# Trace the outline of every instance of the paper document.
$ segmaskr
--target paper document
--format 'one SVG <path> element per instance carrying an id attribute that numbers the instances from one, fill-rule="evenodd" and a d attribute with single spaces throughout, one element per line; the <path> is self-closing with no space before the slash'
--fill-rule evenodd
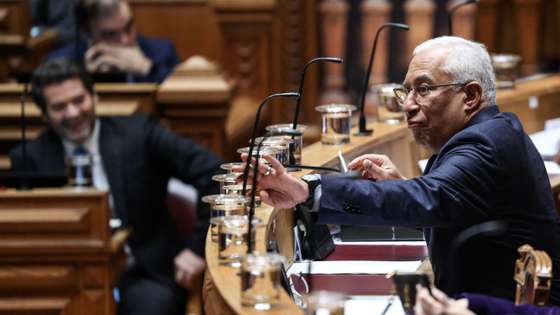
<path id="1" fill-rule="evenodd" d="M 560 142 L 560 129 L 552 129 L 550 130 L 546 130 L 534 133 L 530 135 L 532 141 L 544 160 L 551 160 L 558 151 Z"/>
<path id="2" fill-rule="evenodd" d="M 415 261 L 317 261 L 311 262 L 311 273 L 314 274 L 387 274 L 395 271 L 404 272 L 415 272 L 421 264 L 420 259 Z M 297 274 L 301 273 L 306 274 L 308 271 L 308 266 L 309 262 L 297 262 L 292 264 L 288 271 L 288 274 Z"/>
<path id="3" fill-rule="evenodd" d="M 560 175 L 560 165 L 553 161 L 545 161 L 544 163 L 548 175 Z"/>

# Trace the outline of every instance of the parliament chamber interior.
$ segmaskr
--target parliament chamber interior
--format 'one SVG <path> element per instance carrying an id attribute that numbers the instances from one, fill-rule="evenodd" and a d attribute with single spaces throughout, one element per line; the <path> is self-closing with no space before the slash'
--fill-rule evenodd
<path id="1" fill-rule="evenodd" d="M 0 314 L 189 314 L 419 314 L 560 314 L 560 0 L 0 0 Z"/>

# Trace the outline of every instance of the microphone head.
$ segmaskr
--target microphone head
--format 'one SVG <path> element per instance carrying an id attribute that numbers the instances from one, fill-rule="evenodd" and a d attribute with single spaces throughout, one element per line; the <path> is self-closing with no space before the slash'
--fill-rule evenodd
<path id="1" fill-rule="evenodd" d="M 388 25 L 392 28 L 398 28 L 406 30 L 409 30 L 410 28 L 410 26 L 406 24 L 400 23 L 387 23 L 387 25 Z"/>
<path id="2" fill-rule="evenodd" d="M 334 57 L 322 57 L 322 59 L 320 59 L 326 61 L 340 64 L 343 63 L 343 59 L 342 58 Z"/>

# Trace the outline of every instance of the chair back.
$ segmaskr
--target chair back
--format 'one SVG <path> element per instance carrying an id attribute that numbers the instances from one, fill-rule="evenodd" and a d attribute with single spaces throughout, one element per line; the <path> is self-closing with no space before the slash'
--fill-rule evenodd
<path id="1" fill-rule="evenodd" d="M 516 260 L 515 267 L 514 281 L 516 282 L 516 294 L 515 301 L 516 305 L 527 304 L 542 306 L 547 305 L 549 297 L 552 277 L 552 263 L 550 257 L 546 252 L 534 249 L 528 244 L 519 247 L 518 251 L 522 257 Z"/>

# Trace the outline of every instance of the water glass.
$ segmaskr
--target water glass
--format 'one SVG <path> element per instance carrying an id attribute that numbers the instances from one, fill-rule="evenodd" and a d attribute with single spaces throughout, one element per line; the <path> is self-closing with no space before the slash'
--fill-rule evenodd
<path id="1" fill-rule="evenodd" d="M 218 228 L 218 235 L 217 239 L 218 245 L 218 256 L 220 264 L 240 268 L 242 257 L 247 253 L 248 245 L 248 217 L 245 215 L 235 215 L 233 216 L 226 216 L 212 219 Z M 254 247 L 255 233 L 256 227 L 260 221 L 258 218 L 253 218 L 252 238 L 253 242 L 251 248 L 253 251 Z"/>
<path id="2" fill-rule="evenodd" d="M 344 315 L 344 304 L 348 297 L 344 294 L 335 292 L 325 291 L 314 291 L 307 297 L 306 301 L 307 307 L 305 313 L 307 315 Z"/>
<path id="3" fill-rule="evenodd" d="M 494 70 L 496 78 L 496 86 L 499 88 L 515 88 L 515 81 L 517 77 L 518 71 L 518 67 L 521 57 L 517 55 L 509 54 L 493 54 L 491 57 Z"/>
<path id="4" fill-rule="evenodd" d="M 356 106 L 345 104 L 331 104 L 318 106 L 315 109 L 321 113 L 322 128 L 321 139 L 321 143 L 329 145 L 338 145 L 348 143 L 350 142 L 350 135 L 352 111 L 356 110 Z"/>
<path id="5" fill-rule="evenodd" d="M 91 155 L 87 154 L 81 154 L 72 156 L 67 159 L 67 165 L 68 185 L 76 187 L 93 187 L 92 170 L 93 160 Z"/>
<path id="6" fill-rule="evenodd" d="M 298 124 L 296 127 L 295 132 L 292 124 L 277 124 L 273 125 L 269 125 L 265 129 L 275 135 L 280 135 L 290 139 L 289 146 L 289 156 L 288 160 L 289 164 L 294 165 L 301 165 L 301 158 L 303 143 L 303 133 L 307 130 L 308 126 Z M 292 167 L 287 170 L 290 171 L 297 171 L 301 169 Z M 298 134 L 294 135 L 294 132 Z"/>
<path id="7" fill-rule="evenodd" d="M 391 83 L 389 84 L 385 84 L 375 85 L 374 87 L 378 100 L 378 121 L 389 124 L 399 124 L 405 120 L 405 113 L 401 104 L 398 102 L 393 90 L 396 88 L 402 88 L 402 85 L 398 84 Z"/>
<path id="8" fill-rule="evenodd" d="M 202 197 L 202 201 L 210 204 L 211 207 L 210 212 L 211 221 L 210 219 L 211 240 L 217 243 L 218 239 L 218 230 L 217 221 L 212 219 L 226 216 L 237 215 L 246 215 L 250 200 L 246 197 L 239 195 L 230 195 L 220 194 L 218 195 L 209 195 Z"/>
<path id="9" fill-rule="evenodd" d="M 241 302 L 244 307 L 250 307 L 259 310 L 268 310 L 279 302 L 279 295 L 281 288 L 281 270 L 285 261 L 284 257 L 278 254 L 272 253 L 255 253 L 248 254 L 243 257 L 241 268 Z"/>

